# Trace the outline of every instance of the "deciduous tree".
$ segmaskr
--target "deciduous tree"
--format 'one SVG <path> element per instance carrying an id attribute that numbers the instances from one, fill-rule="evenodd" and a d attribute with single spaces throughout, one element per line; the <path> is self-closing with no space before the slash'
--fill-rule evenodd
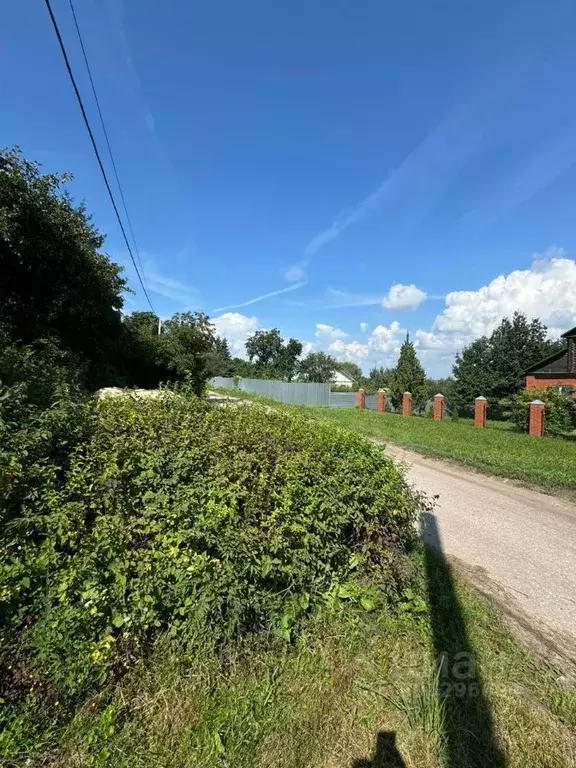
<path id="1" fill-rule="evenodd" d="M 337 361 L 329 355 L 323 352 L 311 352 L 300 362 L 299 369 L 299 376 L 302 381 L 323 383 L 332 381 L 336 369 L 338 365 Z"/>
<path id="2" fill-rule="evenodd" d="M 19 150 L 0 150 L 0 323 L 6 327 L 12 341 L 27 344 L 41 338 L 53 338 L 62 348 L 72 352 L 85 362 L 89 384 L 96 385 L 109 382 L 111 370 L 117 363 L 118 345 L 122 333 L 121 310 L 126 282 L 121 275 L 122 268 L 110 260 L 101 250 L 105 238 L 92 223 L 83 205 L 75 206 L 65 187 L 71 176 L 67 174 L 42 174 L 38 164 L 24 160 Z"/>
<path id="3" fill-rule="evenodd" d="M 302 351 L 302 343 L 296 339 L 291 338 L 286 342 L 282 337 L 278 328 L 268 330 L 260 330 L 251 335 L 246 342 L 246 351 L 250 362 L 254 364 L 254 373 L 260 377 L 284 379 L 290 381 L 296 373 L 298 358 Z"/>

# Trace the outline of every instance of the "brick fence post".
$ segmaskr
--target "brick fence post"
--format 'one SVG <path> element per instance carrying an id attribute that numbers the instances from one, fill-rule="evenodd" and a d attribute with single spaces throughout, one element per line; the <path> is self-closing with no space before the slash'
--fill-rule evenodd
<path id="1" fill-rule="evenodd" d="M 379 412 L 385 412 L 386 399 L 386 395 L 385 390 L 379 389 L 376 395 L 376 410 Z"/>
<path id="2" fill-rule="evenodd" d="M 442 420 L 444 417 L 444 396 L 439 393 L 434 396 L 433 406 L 433 410 L 434 420 Z"/>
<path id="3" fill-rule="evenodd" d="M 403 393 L 402 404 L 402 416 L 412 416 L 412 394 L 408 391 Z"/>
<path id="4" fill-rule="evenodd" d="M 532 436 L 540 437 L 544 435 L 545 421 L 545 405 L 543 401 L 537 399 L 530 403 L 529 418 L 529 434 Z"/>
<path id="5" fill-rule="evenodd" d="M 485 397 L 481 396 L 475 399 L 475 407 L 474 422 L 474 426 L 482 428 L 486 426 L 486 419 L 487 401 Z"/>
<path id="6" fill-rule="evenodd" d="M 356 407 L 359 409 L 365 409 L 365 394 L 363 389 L 359 389 L 356 396 Z"/>

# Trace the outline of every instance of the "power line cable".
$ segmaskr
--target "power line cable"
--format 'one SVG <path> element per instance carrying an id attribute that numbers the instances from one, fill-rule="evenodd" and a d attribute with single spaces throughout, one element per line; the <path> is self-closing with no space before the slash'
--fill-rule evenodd
<path id="1" fill-rule="evenodd" d="M 123 224 L 114 197 L 86 112 L 70 63 L 57 21 L 54 15 L 50 0 L 45 0 L 45 4 L 47 8 L 64 60 L 67 71 L 75 93 L 82 115 L 101 172 L 117 219 L 129 254 L 144 294 L 153 313 L 155 313 L 153 306 L 139 270 Z"/>
<path id="2" fill-rule="evenodd" d="M 128 210 L 118 172 L 101 108 L 86 51 L 74 7 L 73 0 L 69 0 L 69 4 L 88 75 L 106 143 L 112 166 L 117 184 L 129 230 L 131 235 L 139 266 L 144 279 L 145 274 L 138 247 Z"/>

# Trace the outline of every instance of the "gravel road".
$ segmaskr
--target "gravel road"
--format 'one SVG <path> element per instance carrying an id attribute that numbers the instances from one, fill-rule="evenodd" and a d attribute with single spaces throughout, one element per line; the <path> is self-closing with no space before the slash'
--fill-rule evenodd
<path id="1" fill-rule="evenodd" d="M 443 462 L 427 458 L 394 446 L 387 446 L 387 452 L 408 464 L 408 478 L 414 486 L 429 495 L 439 495 L 435 509 L 443 550 L 447 556 L 466 571 L 466 575 L 484 591 L 495 596 L 518 625 L 564 657 L 576 658 L 576 505 L 562 499 L 520 487 L 509 481 L 483 475 Z"/>

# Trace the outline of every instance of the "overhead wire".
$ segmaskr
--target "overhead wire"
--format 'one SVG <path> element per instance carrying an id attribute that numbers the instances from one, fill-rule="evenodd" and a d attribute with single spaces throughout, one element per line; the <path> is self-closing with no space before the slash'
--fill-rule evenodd
<path id="1" fill-rule="evenodd" d="M 151 310 L 155 313 L 151 300 L 139 270 L 118 209 L 94 136 L 71 66 L 63 39 L 56 19 L 54 14 L 50 0 L 44 0 L 60 47 L 60 48 L 69 77 L 72 84 L 93 149 L 109 196 L 131 260 L 143 291 Z"/>
<path id="2" fill-rule="evenodd" d="M 69 4 L 78 38 L 90 83 L 94 99 L 97 109 L 103 133 L 107 147 L 123 207 L 124 212 L 142 275 L 145 278 L 144 270 L 132 224 L 125 199 L 108 133 L 101 108 L 87 54 L 74 7 L 73 0 L 69 0 Z"/>

